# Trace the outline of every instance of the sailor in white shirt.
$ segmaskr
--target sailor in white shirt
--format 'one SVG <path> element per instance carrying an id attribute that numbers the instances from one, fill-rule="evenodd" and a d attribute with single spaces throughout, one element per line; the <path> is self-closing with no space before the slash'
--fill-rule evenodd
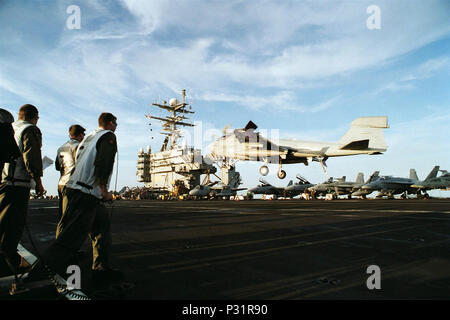
<path id="1" fill-rule="evenodd" d="M 65 196 L 65 188 L 68 181 L 75 167 L 75 157 L 78 147 L 80 143 L 83 139 L 85 135 L 85 130 L 82 126 L 78 125 L 72 125 L 69 129 L 69 133 L 70 139 L 60 147 L 57 151 L 57 155 L 55 160 L 55 164 L 56 170 L 60 171 L 61 175 L 58 184 L 59 207 L 58 216 L 58 222 L 61 218 L 67 203 L 67 199 Z"/>

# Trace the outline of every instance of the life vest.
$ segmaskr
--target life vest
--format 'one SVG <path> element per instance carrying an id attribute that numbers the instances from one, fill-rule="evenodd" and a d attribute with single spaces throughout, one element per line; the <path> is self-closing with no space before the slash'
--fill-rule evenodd
<path id="1" fill-rule="evenodd" d="M 75 166 L 75 154 L 78 147 L 80 143 L 77 139 L 71 139 L 63 144 L 57 151 L 57 157 L 56 161 L 58 161 L 60 165 L 61 169 L 61 176 L 58 183 L 58 186 L 64 186 L 66 185 Z"/>
<path id="2" fill-rule="evenodd" d="M 6 183 L 8 185 L 26 187 L 31 188 L 35 188 L 35 181 L 27 171 L 24 162 L 22 153 L 24 148 L 22 139 L 23 133 L 27 128 L 34 125 L 28 121 L 22 120 L 18 120 L 14 122 L 13 121 L 12 126 L 14 130 L 14 137 L 20 152 L 20 157 L 10 163 L 5 163 L 2 173 L 2 183 Z"/>
<path id="3" fill-rule="evenodd" d="M 88 194 L 95 196 L 97 198 L 102 199 L 102 195 L 99 183 L 96 181 L 95 172 L 95 160 L 97 153 L 96 145 L 99 139 L 105 134 L 113 131 L 98 128 L 84 138 L 78 147 L 75 158 L 76 163 L 75 168 L 66 185 L 67 188 L 76 189 Z M 109 176 L 106 188 L 108 188 L 112 174 L 112 171 Z"/>

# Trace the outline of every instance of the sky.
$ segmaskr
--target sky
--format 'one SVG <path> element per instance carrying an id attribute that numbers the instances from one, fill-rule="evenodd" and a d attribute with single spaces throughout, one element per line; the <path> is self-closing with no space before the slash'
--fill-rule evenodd
<path id="1" fill-rule="evenodd" d="M 0 107 L 7 109 L 16 117 L 20 106 L 27 103 L 37 106 L 40 112 L 39 126 L 43 134 L 42 154 L 54 159 L 58 147 L 68 140 L 68 129 L 71 124 L 80 123 L 89 132 L 96 128 L 100 112 L 111 112 L 118 117 L 117 133 L 119 152 L 117 191 L 124 186 L 139 186 L 136 180 L 137 150 L 148 145 L 158 151 L 162 141 L 156 121 L 149 127 L 145 114 L 164 115 L 151 107 L 151 103 L 180 97 L 182 88 L 187 90 L 187 98 L 195 112 L 190 121 L 199 121 L 205 134 L 203 155 L 214 137 L 205 133 L 215 129 L 220 132 L 225 125 L 241 129 L 250 119 L 264 130 L 278 129 L 280 138 L 336 142 L 349 127 L 352 120 L 362 116 L 388 116 L 389 128 L 384 131 L 388 152 L 375 156 L 363 155 L 328 159 L 328 176 L 342 177 L 354 181 L 358 172 L 363 172 L 366 178 L 377 169 L 383 175 L 408 176 L 410 168 L 416 168 L 419 178 L 424 179 L 435 164 L 450 171 L 449 125 L 450 121 L 450 2 L 433 0 L 287 1 L 242 0 L 140 1 L 136 0 L 42 1 L 0 0 Z M 276 177 L 277 166 L 271 166 L 266 180 L 278 186 L 284 186 L 299 173 L 315 184 L 326 179 L 319 163 L 286 165 L 287 178 L 280 180 Z M 241 174 L 244 188 L 258 185 L 260 162 L 237 162 L 237 169 Z M 43 183 L 49 194 L 56 194 L 59 173 L 52 166 L 44 171 Z M 72 5 L 79 7 L 79 29 L 75 23 Z M 450 192 L 436 191 L 434 195 L 449 196 Z M 377 16 L 369 6 L 377 6 Z"/>

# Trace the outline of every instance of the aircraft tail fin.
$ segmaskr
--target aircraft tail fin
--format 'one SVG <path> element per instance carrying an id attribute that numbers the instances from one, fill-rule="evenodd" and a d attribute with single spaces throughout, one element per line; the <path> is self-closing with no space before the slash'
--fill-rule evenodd
<path id="1" fill-rule="evenodd" d="M 410 173 L 409 177 L 410 179 L 418 181 L 419 180 L 415 169 L 410 169 Z"/>
<path id="2" fill-rule="evenodd" d="M 430 179 L 436 178 L 437 176 L 437 174 L 439 170 L 440 166 L 435 166 L 428 175 L 425 180 L 426 181 Z"/>
<path id="3" fill-rule="evenodd" d="M 228 183 L 228 187 L 233 188 L 237 188 L 241 183 L 240 173 L 235 171 L 232 177 L 229 181 Z"/>
<path id="4" fill-rule="evenodd" d="M 287 186 L 288 187 L 292 185 L 293 185 L 293 180 L 290 180 Z"/>
<path id="5" fill-rule="evenodd" d="M 360 174 L 359 172 L 356 179 L 356 183 L 359 184 L 363 184 L 364 182 L 364 175 L 361 171 Z"/>
<path id="6" fill-rule="evenodd" d="M 375 171 L 369 178 L 366 183 L 367 184 L 378 179 L 379 175 L 379 171 Z"/>
<path id="7" fill-rule="evenodd" d="M 377 116 L 375 117 L 361 117 L 352 121 L 350 128 L 338 142 L 343 146 L 339 149 L 350 150 L 380 149 L 386 150 L 386 145 L 383 132 L 383 128 L 388 128 L 387 116 Z"/>
<path id="8" fill-rule="evenodd" d="M 247 124 L 244 129 L 245 131 L 252 130 L 256 130 L 258 128 L 257 125 L 250 120 Z"/>

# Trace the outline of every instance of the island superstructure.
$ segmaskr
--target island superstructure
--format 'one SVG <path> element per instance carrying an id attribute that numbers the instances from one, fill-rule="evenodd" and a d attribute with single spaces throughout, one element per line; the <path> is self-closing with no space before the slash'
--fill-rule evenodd
<path id="1" fill-rule="evenodd" d="M 190 190 L 201 183 L 200 176 L 203 174 L 216 173 L 216 168 L 211 164 L 207 163 L 201 153 L 201 149 L 196 149 L 191 146 L 181 145 L 177 143 L 181 135 L 180 127 L 193 127 L 186 115 L 196 113 L 191 108 L 190 104 L 186 103 L 186 92 L 183 88 L 181 102 L 175 98 L 170 99 L 168 105 L 165 100 L 162 104 L 158 103 L 152 103 L 153 107 L 159 108 L 169 113 L 166 117 L 158 117 L 151 115 L 145 115 L 149 119 L 163 122 L 161 134 L 165 135 L 164 141 L 161 147 L 160 151 L 152 153 L 151 147 L 147 146 L 146 150 L 142 149 L 138 152 L 137 173 L 137 178 L 138 182 L 142 182 L 146 187 L 155 192 L 173 192 L 178 189 L 185 189 Z"/>

